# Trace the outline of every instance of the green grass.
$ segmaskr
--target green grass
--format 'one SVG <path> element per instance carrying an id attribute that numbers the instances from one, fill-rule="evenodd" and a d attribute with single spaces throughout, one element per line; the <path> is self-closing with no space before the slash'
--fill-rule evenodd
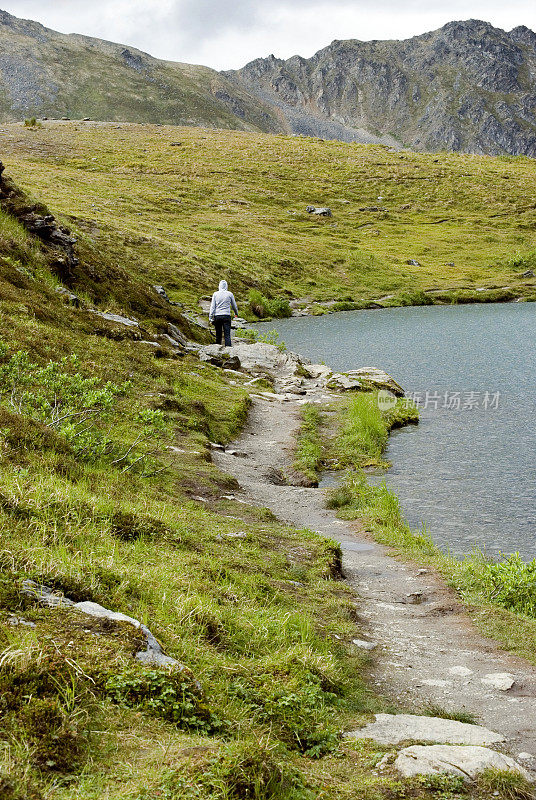
<path id="1" fill-rule="evenodd" d="M 300 409 L 301 423 L 297 436 L 294 456 L 293 469 L 300 478 L 310 485 L 317 485 L 323 463 L 324 453 L 324 438 L 322 434 L 322 426 L 324 419 L 322 412 L 319 407 L 308 402 Z"/>
<path id="2" fill-rule="evenodd" d="M 331 445 L 330 454 L 334 468 L 374 466 L 386 466 L 382 453 L 386 447 L 390 430 L 394 428 L 418 422 L 418 412 L 414 404 L 403 399 L 398 399 L 391 409 L 381 411 L 378 404 L 378 392 L 358 392 L 343 404 L 340 411 L 343 417 L 339 430 Z"/>
<path id="3" fill-rule="evenodd" d="M 247 380 L 162 346 L 157 349 L 142 343 L 173 322 L 189 330 L 178 309 L 141 294 L 141 279 L 119 270 L 110 277 L 95 250 L 81 250 L 80 271 L 103 271 L 102 299 L 110 285 L 136 307 L 141 329 L 134 333 L 64 303 L 55 290 L 57 253 L 34 240 L 13 218 L 0 214 L 1 261 L 0 280 L 0 622 L 0 791 L 7 800 L 93 800 L 98 796 L 116 800 L 220 798 L 344 800 L 359 792 L 378 799 L 391 797 L 397 779 L 372 773 L 378 754 L 372 745 L 359 751 L 339 737 L 342 729 L 358 726 L 386 704 L 367 685 L 367 662 L 351 644 L 356 632 L 354 595 L 340 580 L 340 551 L 336 543 L 280 523 L 268 510 L 248 506 L 233 499 L 237 484 L 210 461 L 209 441 L 229 442 L 245 423 L 249 401 Z M 44 608 L 20 591 L 24 579 L 44 584 L 76 601 L 91 601 L 141 620 L 186 669 L 180 673 L 145 667 L 132 657 L 144 645 L 138 631 L 126 623 L 107 623 L 70 609 Z M 431 793 L 409 787 L 414 796 L 431 800 Z"/>
<path id="4" fill-rule="evenodd" d="M 120 291 L 120 281 L 106 281 L 109 271 L 126 270 L 131 280 L 143 285 L 164 284 L 174 299 L 194 305 L 225 276 L 244 310 L 251 289 L 269 299 L 297 297 L 362 304 L 384 295 L 398 295 L 398 302 L 421 302 L 424 290 L 446 290 L 445 300 L 484 299 L 475 288 L 511 286 L 516 296 L 535 292 L 536 281 L 519 277 L 534 262 L 536 212 L 528 200 L 535 177 L 533 160 L 523 158 L 510 160 L 460 154 L 400 154 L 379 146 L 362 146 L 304 138 L 144 125 L 94 125 L 46 122 L 39 132 L 14 125 L 5 126 L 3 158 L 13 176 L 77 231 L 80 251 L 100 268 L 105 285 L 78 271 L 75 286 L 118 310 L 132 307 L 132 295 Z M 304 209 L 311 202 L 330 204 L 335 215 L 330 219 L 311 218 Z M 377 195 L 383 195 L 382 208 L 377 211 Z"/>

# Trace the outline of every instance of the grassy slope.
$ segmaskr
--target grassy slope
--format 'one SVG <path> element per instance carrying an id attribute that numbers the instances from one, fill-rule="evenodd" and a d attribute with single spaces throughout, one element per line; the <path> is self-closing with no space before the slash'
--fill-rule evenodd
<path id="1" fill-rule="evenodd" d="M 193 302 L 212 289 L 221 274 L 228 278 L 239 296 L 254 286 L 269 294 L 308 295 L 317 299 L 375 297 L 388 293 L 432 288 L 518 285 L 525 282 L 524 291 L 534 294 L 534 281 L 520 282 L 520 272 L 534 264 L 536 205 L 535 162 L 525 158 L 491 158 L 452 154 L 431 155 L 390 152 L 384 148 L 308 139 L 233 132 L 131 125 L 104 126 L 69 123 L 46 123 L 42 130 L 24 130 L 13 124 L 2 129 L 3 157 L 13 175 L 24 187 L 47 202 L 81 234 L 98 243 L 100 260 L 125 265 L 130 273 L 167 286 L 176 298 Z M 333 219 L 314 218 L 304 212 L 309 203 L 332 206 Z M 423 266 L 406 264 L 412 258 Z"/>

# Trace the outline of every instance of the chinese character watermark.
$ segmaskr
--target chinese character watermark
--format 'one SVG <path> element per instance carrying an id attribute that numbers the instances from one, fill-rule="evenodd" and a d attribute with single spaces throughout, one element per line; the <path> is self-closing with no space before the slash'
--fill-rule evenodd
<path id="1" fill-rule="evenodd" d="M 399 400 L 407 406 L 413 406 L 420 410 L 477 411 L 498 411 L 501 401 L 501 391 L 479 391 L 475 390 L 457 391 L 445 391 L 427 390 L 420 392 L 411 392 Z M 398 401 L 394 394 L 386 390 L 380 390 L 378 394 L 378 406 L 381 411 L 388 411 L 394 407 Z"/>

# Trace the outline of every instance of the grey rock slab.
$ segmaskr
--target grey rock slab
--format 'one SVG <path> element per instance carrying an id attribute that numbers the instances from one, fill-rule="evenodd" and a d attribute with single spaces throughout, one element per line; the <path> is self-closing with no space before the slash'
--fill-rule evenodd
<path id="1" fill-rule="evenodd" d="M 433 745 L 429 746 L 415 745 L 401 750 L 393 765 L 404 777 L 410 777 L 415 775 L 448 773 L 462 777 L 465 781 L 470 781 L 483 771 L 490 768 L 515 772 L 530 780 L 530 774 L 512 758 L 485 747 L 475 746 Z"/>
<path id="2" fill-rule="evenodd" d="M 326 384 L 327 387 L 336 391 L 349 391 L 354 390 L 359 391 L 363 389 L 361 382 L 358 378 L 353 378 L 341 373 L 333 373 Z"/>
<path id="3" fill-rule="evenodd" d="M 447 719 L 426 716 L 403 714 L 394 715 L 388 714 L 376 714 L 375 722 L 344 735 L 348 738 L 357 739 L 371 739 L 382 744 L 397 744 L 406 740 L 417 740 L 456 745 L 488 745 L 504 741 L 504 737 L 484 727 Z"/>
<path id="4" fill-rule="evenodd" d="M 91 601 L 75 602 L 55 592 L 49 587 L 28 580 L 23 583 L 22 592 L 27 595 L 36 599 L 43 605 L 51 607 L 66 606 L 72 608 L 92 617 L 103 618 L 117 622 L 124 622 L 133 626 L 144 634 L 146 641 L 146 650 L 136 653 L 137 660 L 148 665 L 163 666 L 171 666 L 181 671 L 188 669 L 175 659 L 164 654 L 162 647 L 156 638 L 148 628 L 137 619 L 119 612 L 115 612 Z M 196 681 L 196 686 L 201 689 L 200 685 Z"/>
<path id="5" fill-rule="evenodd" d="M 99 316 L 108 321 L 113 322 L 124 325 L 128 327 L 139 327 L 139 323 L 135 320 L 119 315 L 113 314 L 106 312 L 99 311 L 95 309 L 90 309 L 90 312 Z"/>
<path id="6" fill-rule="evenodd" d="M 356 377 L 362 382 L 370 384 L 379 389 L 384 389 L 393 393 L 396 397 L 400 397 L 404 396 L 404 391 L 400 385 L 388 374 L 383 370 L 373 367 L 365 367 L 349 371 L 345 373 L 348 377 Z"/>
<path id="7" fill-rule="evenodd" d="M 38 584 L 30 580 L 25 580 L 23 583 L 21 593 L 36 600 L 42 605 L 49 607 L 59 607 L 63 606 L 72 607 L 76 604 L 71 600 L 63 596 L 63 594 L 55 592 L 49 587 Z"/>

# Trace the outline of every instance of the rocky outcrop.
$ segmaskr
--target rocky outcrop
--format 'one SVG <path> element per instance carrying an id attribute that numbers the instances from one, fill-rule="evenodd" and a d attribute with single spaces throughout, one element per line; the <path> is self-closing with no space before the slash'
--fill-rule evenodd
<path id="1" fill-rule="evenodd" d="M 13 216 L 33 235 L 39 239 L 54 251 L 56 256 L 51 266 L 56 273 L 63 281 L 68 282 L 73 279 L 73 271 L 79 262 L 74 252 L 75 238 L 71 236 L 70 230 L 59 225 L 54 216 L 50 214 L 47 208 L 41 204 L 32 202 L 18 186 L 9 178 L 4 175 L 5 167 L 0 161 L 0 205 L 4 211 Z"/>
<path id="2" fill-rule="evenodd" d="M 293 131 L 302 133 L 300 120 L 304 118 L 311 129 L 311 118 L 318 121 L 317 135 L 327 138 L 351 138 L 352 130 L 356 137 L 364 131 L 380 131 L 383 136 L 417 150 L 449 150 L 491 154 L 536 155 L 536 34 L 521 25 L 508 33 L 481 20 L 450 23 L 435 31 L 403 41 L 335 41 L 308 60 L 297 56 L 284 60 L 270 57 L 253 61 L 240 70 L 225 74 L 266 102 L 271 102 L 286 118 Z M 340 125 L 346 135 L 330 135 L 320 128 L 328 121 Z"/>
<path id="3" fill-rule="evenodd" d="M 426 746 L 414 745 L 401 750 L 394 764 L 395 768 L 405 777 L 426 774 L 449 774 L 461 777 L 466 781 L 470 781 L 486 770 L 491 769 L 516 773 L 527 780 L 531 779 L 530 774 L 513 759 L 508 756 L 485 747 L 475 746 L 438 745 Z"/>
<path id="4" fill-rule="evenodd" d="M 333 373 L 328 366 L 317 364 L 311 364 L 297 354 L 266 343 L 243 343 L 236 340 L 231 349 L 221 345 L 194 346 L 201 360 L 220 367 L 236 370 L 241 369 L 257 377 L 264 377 L 273 383 L 276 393 L 260 392 L 265 399 L 285 401 L 291 396 L 298 397 L 318 389 L 338 392 L 349 391 L 368 391 L 379 390 L 389 395 L 394 405 L 395 398 L 404 396 L 403 388 L 389 375 L 378 368 L 365 367 L 345 373 Z"/>
<path id="5" fill-rule="evenodd" d="M 346 734 L 346 738 L 371 739 L 383 745 L 397 744 L 407 740 L 418 740 L 438 743 L 458 745 L 488 745 L 504 741 L 504 737 L 481 726 L 465 723 L 459 721 L 435 717 L 404 714 L 376 714 L 374 722 L 369 724 L 362 728 Z"/>

